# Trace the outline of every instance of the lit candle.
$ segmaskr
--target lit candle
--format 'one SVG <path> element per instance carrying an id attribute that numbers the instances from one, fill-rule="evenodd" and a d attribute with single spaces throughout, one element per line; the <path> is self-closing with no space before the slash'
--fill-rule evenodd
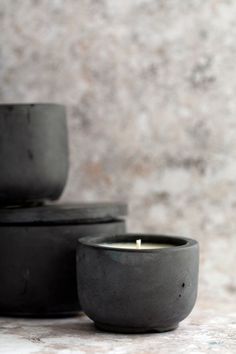
<path id="1" fill-rule="evenodd" d="M 145 249 L 160 249 L 170 247 L 175 247 L 175 245 L 171 244 L 164 243 L 144 242 L 143 243 L 141 239 L 137 239 L 136 242 L 120 242 L 106 243 L 102 243 L 101 246 L 104 246 L 112 248 L 132 249 L 138 249 L 136 250 Z"/>

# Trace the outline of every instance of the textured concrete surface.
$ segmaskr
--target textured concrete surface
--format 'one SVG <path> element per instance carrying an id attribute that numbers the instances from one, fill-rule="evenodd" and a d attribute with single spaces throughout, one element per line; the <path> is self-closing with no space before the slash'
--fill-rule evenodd
<path id="1" fill-rule="evenodd" d="M 60 353 L 66 354 L 73 353 L 82 354 L 91 353 L 102 354 L 106 353 L 121 354 L 152 354 L 156 353 L 160 354 L 191 353 L 195 354 L 204 353 L 234 354 L 236 351 L 236 314 L 232 312 L 232 308 L 229 304 L 209 301 L 199 299 L 199 304 L 189 318 L 181 323 L 177 330 L 170 332 L 153 334 L 131 335 L 113 334 L 97 331 L 92 322 L 84 315 L 70 319 L 46 320 L 38 320 L 8 319 L 0 318 L 0 326 L 1 330 L 0 339 L 0 354 L 28 354 L 32 353 L 53 354 Z"/>
<path id="2" fill-rule="evenodd" d="M 236 43 L 236 2 L 232 0 L 188 0 L 86 0 L 82 1 L 42 0 L 0 0 L 0 102 L 56 101 L 67 104 L 70 132 L 71 168 L 69 180 L 62 200 L 127 200 L 130 204 L 129 229 L 133 231 L 159 232 L 183 235 L 199 239 L 201 248 L 200 295 L 208 294 L 212 299 L 232 304 L 232 310 L 236 311 L 236 279 L 235 275 L 236 243 L 236 98 L 236 72 L 235 65 Z"/>

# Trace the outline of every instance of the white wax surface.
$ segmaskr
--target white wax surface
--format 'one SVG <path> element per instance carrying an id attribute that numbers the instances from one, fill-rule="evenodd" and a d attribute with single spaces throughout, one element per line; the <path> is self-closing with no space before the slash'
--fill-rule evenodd
<path id="1" fill-rule="evenodd" d="M 131 249 L 138 249 L 136 250 L 143 249 L 159 249 L 171 247 L 173 247 L 176 245 L 171 244 L 147 242 L 142 242 L 140 248 L 138 248 L 136 242 L 116 242 L 112 243 L 103 243 L 100 245 L 112 248 L 116 248 Z"/>

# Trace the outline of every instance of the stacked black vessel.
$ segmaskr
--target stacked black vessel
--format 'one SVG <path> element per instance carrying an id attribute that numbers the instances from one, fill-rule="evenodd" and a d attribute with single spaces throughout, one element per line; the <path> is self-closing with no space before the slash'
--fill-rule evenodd
<path id="1" fill-rule="evenodd" d="M 125 232 L 125 221 L 122 217 L 127 216 L 127 205 L 118 203 L 102 203 L 54 204 L 48 203 L 58 199 L 64 189 L 69 169 L 68 148 L 68 140 L 65 109 L 63 106 L 54 104 L 17 104 L 15 105 L 0 105 L 0 258 L 0 315 L 39 316 L 60 316 L 76 314 L 80 309 L 79 300 L 77 295 L 76 272 L 76 251 L 77 239 L 84 236 L 105 234 L 119 234 Z"/>

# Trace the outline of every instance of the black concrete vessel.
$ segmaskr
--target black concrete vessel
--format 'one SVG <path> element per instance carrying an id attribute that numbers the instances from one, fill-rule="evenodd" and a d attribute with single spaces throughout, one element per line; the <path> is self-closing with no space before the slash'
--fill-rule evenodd
<path id="1" fill-rule="evenodd" d="M 191 239 L 180 237 L 128 234 L 111 236 L 86 237 L 78 240 L 77 263 L 78 291 L 82 309 L 95 323 L 98 328 L 107 331 L 126 333 L 161 332 L 175 329 L 182 320 L 188 316 L 194 306 L 197 295 L 199 256 L 198 243 Z M 134 249 L 112 248 L 102 245 L 104 243 L 129 242 L 135 242 L 136 239 L 140 239 L 144 242 L 156 243 L 168 243 L 171 247 L 160 249 Z"/>
<path id="2" fill-rule="evenodd" d="M 0 105 L 0 205 L 18 205 L 30 203 L 37 203 L 46 200 L 54 200 L 58 198 L 62 192 L 66 182 L 68 171 L 68 142 L 65 111 L 64 105 L 49 104 L 14 104 Z"/>
<path id="3" fill-rule="evenodd" d="M 80 309 L 77 293 L 76 264 L 76 248 L 78 238 L 82 236 L 125 232 L 125 220 L 121 217 L 127 215 L 127 208 L 125 204 L 107 203 L 96 204 L 81 204 L 12 209 L 0 209 L 0 315 L 17 316 L 28 316 L 43 317 L 75 315 Z"/>

